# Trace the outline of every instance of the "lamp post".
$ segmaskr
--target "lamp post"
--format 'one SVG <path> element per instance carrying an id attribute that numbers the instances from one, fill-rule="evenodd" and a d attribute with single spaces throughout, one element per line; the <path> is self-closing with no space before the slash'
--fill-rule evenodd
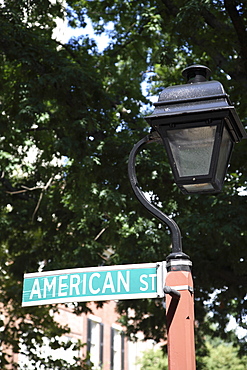
<path id="1" fill-rule="evenodd" d="M 178 225 L 170 218 L 148 200 L 138 184 L 135 168 L 135 160 L 138 153 L 146 144 L 157 142 L 164 144 L 176 183 L 184 194 L 195 194 L 202 193 L 209 194 L 221 192 L 234 144 L 247 137 L 243 126 L 222 85 L 217 81 L 208 81 L 211 72 L 207 67 L 200 65 L 193 65 L 185 69 L 182 73 L 187 80 L 187 84 L 168 87 L 161 92 L 159 99 L 152 114 L 146 118 L 152 129 L 150 133 L 136 144 L 130 153 L 128 167 L 129 177 L 132 188 L 137 198 L 148 211 L 170 228 L 172 239 L 172 252 L 167 258 L 167 268 L 168 272 L 165 284 L 164 291 L 167 295 L 166 306 L 168 345 L 168 358 L 169 370 L 195 370 L 194 317 L 193 281 L 191 271 L 192 264 L 189 257 L 182 250 L 181 234 Z"/>

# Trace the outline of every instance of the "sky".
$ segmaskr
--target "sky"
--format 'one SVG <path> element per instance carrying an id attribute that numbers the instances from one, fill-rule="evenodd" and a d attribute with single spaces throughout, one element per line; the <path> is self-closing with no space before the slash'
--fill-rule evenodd
<path id="1" fill-rule="evenodd" d="M 100 35 L 95 35 L 93 27 L 91 22 L 89 18 L 86 19 L 88 25 L 84 28 L 72 28 L 68 26 L 68 22 L 65 20 L 60 19 L 62 18 L 58 18 L 57 21 L 57 28 L 54 30 L 53 37 L 54 38 L 62 43 L 67 43 L 71 37 L 78 37 L 82 35 L 86 36 L 87 35 L 91 38 L 95 39 L 96 42 L 98 46 L 99 52 L 103 51 L 107 46 L 109 42 L 109 37 L 105 34 Z"/>
<path id="2" fill-rule="evenodd" d="M 86 36 L 87 34 L 91 38 L 95 40 L 98 47 L 98 51 L 101 52 L 108 46 L 110 40 L 106 33 L 102 33 L 101 35 L 96 35 L 93 28 L 92 24 L 89 18 L 86 19 L 88 25 L 84 28 L 72 28 L 68 26 L 68 22 L 59 18 L 57 20 L 57 28 L 54 30 L 53 37 L 54 38 L 62 43 L 66 43 L 73 37 L 78 37 L 82 35 Z M 144 96 L 149 99 L 152 104 L 158 100 L 158 96 L 147 96 L 147 83 L 144 81 L 142 84 L 142 91 Z M 109 31 L 111 28 L 111 22 L 109 22 L 108 29 Z M 146 108 L 144 105 L 143 109 L 145 110 Z"/>

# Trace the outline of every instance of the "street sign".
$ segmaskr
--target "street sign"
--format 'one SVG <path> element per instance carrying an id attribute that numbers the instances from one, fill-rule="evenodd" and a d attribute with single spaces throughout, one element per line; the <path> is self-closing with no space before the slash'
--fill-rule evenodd
<path id="1" fill-rule="evenodd" d="M 166 266 L 166 262 L 158 262 L 154 263 L 122 265 L 82 268 L 40 272 L 24 274 L 23 295 L 22 306 L 31 306 L 58 303 L 89 301 L 101 301 L 105 300 L 153 298 L 164 297 L 163 287 L 165 282 Z"/>

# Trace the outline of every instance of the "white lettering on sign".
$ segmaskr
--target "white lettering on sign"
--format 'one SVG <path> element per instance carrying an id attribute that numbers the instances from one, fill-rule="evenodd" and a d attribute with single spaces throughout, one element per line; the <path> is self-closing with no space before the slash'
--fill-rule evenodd
<path id="1" fill-rule="evenodd" d="M 82 285 L 82 295 L 85 295 L 86 294 L 86 290 L 87 276 L 86 274 L 83 274 Z"/>
<path id="2" fill-rule="evenodd" d="M 72 294 L 78 295 L 80 294 L 79 289 L 80 280 L 80 276 L 77 274 L 73 274 L 75 275 L 70 275 L 70 282 L 69 287 L 70 287 L 69 291 L 69 295 L 74 295 Z"/>
<path id="3" fill-rule="evenodd" d="M 143 283 L 144 287 L 141 286 L 140 289 L 142 291 L 146 291 L 148 289 L 148 285 L 147 281 L 143 280 L 145 279 L 149 276 L 145 274 L 144 274 L 140 276 L 140 281 L 142 285 Z"/>
<path id="4" fill-rule="evenodd" d="M 67 275 L 63 276 L 64 275 L 60 276 L 59 275 L 58 282 L 58 295 L 59 297 L 64 296 L 68 295 L 67 294 L 67 291 L 68 287 L 67 283 L 63 283 L 63 280 L 67 280 L 68 278 L 68 276 Z"/>
<path id="5" fill-rule="evenodd" d="M 121 283 L 126 292 L 129 292 L 130 290 L 130 271 L 127 270 L 126 273 L 126 277 L 124 280 L 124 276 L 123 276 L 121 271 L 118 271 L 117 280 L 117 292 L 121 292 Z"/>
<path id="6" fill-rule="evenodd" d="M 150 277 L 152 282 L 151 289 L 154 290 L 155 288 L 155 280 L 153 280 L 157 278 L 157 274 L 149 274 L 149 278 Z"/>
<path id="7" fill-rule="evenodd" d="M 56 277 L 53 277 L 51 282 L 50 284 L 48 278 L 44 278 L 44 288 L 43 297 L 46 298 L 47 296 L 47 290 L 48 292 L 52 290 L 52 294 L 54 297 L 56 290 Z"/>
<path id="8" fill-rule="evenodd" d="M 105 293 L 106 291 L 106 289 L 110 289 L 112 293 L 115 293 L 115 289 L 112 277 L 111 272 L 107 272 L 106 275 L 104 282 L 103 289 L 102 288 L 102 293 Z"/>
<path id="9" fill-rule="evenodd" d="M 149 281 L 146 280 L 150 278 L 151 278 L 151 288 L 153 291 L 155 288 L 155 278 L 157 278 L 157 276 L 156 274 L 152 274 L 146 275 L 148 274 L 142 274 L 140 277 L 140 282 L 143 286 L 140 287 L 140 290 L 143 291 L 148 291 L 146 290 L 150 289 L 149 285 Z"/>
<path id="10" fill-rule="evenodd" d="M 89 281 L 89 291 L 93 294 L 98 294 L 100 292 L 100 288 L 96 289 L 93 288 L 93 280 L 95 277 L 100 278 L 100 273 L 94 273 L 90 276 Z"/>
<path id="11" fill-rule="evenodd" d="M 57 287 L 58 296 L 61 297 L 69 295 L 80 296 L 80 284 L 81 286 L 81 291 L 82 295 L 85 295 L 87 290 L 87 275 L 83 273 L 81 281 L 80 275 L 76 274 L 69 275 L 54 276 L 50 282 L 46 276 L 43 280 L 43 290 L 40 286 L 40 280 L 36 278 L 34 281 L 29 299 L 32 299 L 36 295 L 38 299 L 47 298 L 48 294 L 55 296 Z M 90 293 L 95 295 L 101 293 L 103 294 L 108 293 L 118 293 L 122 291 L 129 292 L 130 290 L 130 271 L 126 270 L 125 277 L 121 271 L 117 271 L 117 279 L 113 279 L 111 272 L 106 273 L 102 285 L 102 277 L 100 273 L 96 272 L 90 275 L 88 281 L 88 288 Z M 140 277 L 140 290 L 144 292 L 150 289 L 150 284 L 152 290 L 155 290 L 155 284 L 156 274 L 142 274 Z"/>
<path id="12" fill-rule="evenodd" d="M 39 279 L 35 279 L 34 282 L 31 292 L 30 297 L 31 300 L 35 294 L 36 295 L 37 295 L 39 299 L 42 298 L 41 293 L 41 291 L 39 283 Z"/>

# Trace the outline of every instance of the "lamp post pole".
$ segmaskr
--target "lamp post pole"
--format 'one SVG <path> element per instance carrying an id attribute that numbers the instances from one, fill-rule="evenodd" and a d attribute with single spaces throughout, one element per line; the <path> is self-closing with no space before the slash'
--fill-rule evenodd
<path id="1" fill-rule="evenodd" d="M 166 296 L 167 337 L 168 339 L 168 358 L 169 370 L 196 370 L 195 353 L 194 328 L 194 306 L 193 283 L 191 270 L 192 264 L 189 259 L 185 259 L 181 260 L 167 257 L 167 272 L 166 285 L 164 289 L 165 293 L 169 293 Z M 176 294 L 177 291 L 180 294 Z"/>
<path id="2" fill-rule="evenodd" d="M 167 268 L 168 272 L 164 288 L 166 295 L 166 308 L 167 326 L 168 348 L 168 358 L 169 370 L 196 370 L 195 359 L 194 326 L 194 312 L 193 283 L 191 269 L 192 264 L 188 256 L 182 250 L 182 245 L 180 229 L 176 223 L 159 209 L 154 206 L 145 196 L 138 184 L 135 168 L 135 161 L 137 153 L 141 150 L 144 145 L 154 142 L 160 139 L 155 132 L 145 137 L 134 146 L 129 157 L 128 169 L 130 182 L 133 190 L 137 198 L 146 209 L 153 215 L 170 228 L 172 239 L 172 252 L 167 258 Z"/>

